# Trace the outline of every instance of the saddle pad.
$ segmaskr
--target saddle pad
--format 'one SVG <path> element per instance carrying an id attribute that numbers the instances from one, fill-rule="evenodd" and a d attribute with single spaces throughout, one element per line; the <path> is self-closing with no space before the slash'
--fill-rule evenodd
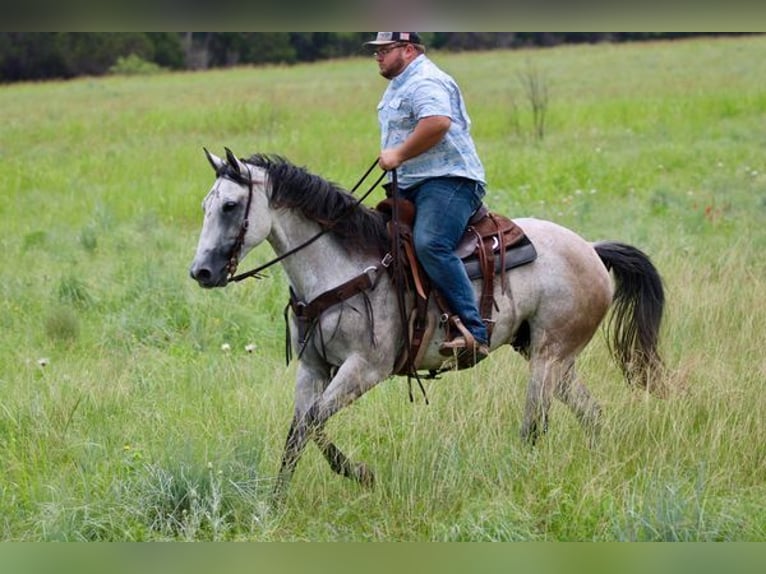
<path id="1" fill-rule="evenodd" d="M 506 250 L 504 259 L 498 256 L 495 257 L 495 274 L 500 273 L 503 269 L 507 270 L 521 266 L 531 262 L 535 260 L 538 255 L 534 246 L 525 235 L 521 240 Z M 467 273 L 471 279 L 481 278 L 482 274 L 479 261 L 477 257 L 471 257 L 463 260 Z"/>

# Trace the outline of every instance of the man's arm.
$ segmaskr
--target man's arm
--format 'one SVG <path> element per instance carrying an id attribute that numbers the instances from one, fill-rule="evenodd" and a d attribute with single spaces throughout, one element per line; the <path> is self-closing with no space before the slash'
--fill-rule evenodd
<path id="1" fill-rule="evenodd" d="M 440 142 L 449 129 L 452 120 L 447 116 L 431 116 L 420 119 L 410 136 L 398 147 L 381 150 L 378 165 L 385 170 L 392 170 L 397 168 L 406 161 L 423 153 Z"/>

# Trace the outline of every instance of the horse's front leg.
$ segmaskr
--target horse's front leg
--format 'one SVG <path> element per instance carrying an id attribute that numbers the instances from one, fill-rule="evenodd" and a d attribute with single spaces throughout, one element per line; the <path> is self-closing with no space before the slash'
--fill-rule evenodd
<path id="1" fill-rule="evenodd" d="M 372 488 L 374 484 L 374 475 L 365 464 L 352 462 L 339 448 L 329 440 L 324 429 L 326 417 L 322 423 L 317 422 L 317 408 L 313 407 L 303 415 L 295 414 L 288 434 L 274 492 L 274 499 L 277 505 L 281 503 L 300 457 L 310 437 L 314 440 L 333 470 L 338 474 L 355 480 L 364 486 Z"/>
<path id="2" fill-rule="evenodd" d="M 299 365 L 296 381 L 294 414 L 285 444 L 279 472 L 274 491 L 274 498 L 278 505 L 284 496 L 298 462 L 309 439 L 318 426 L 317 417 L 317 403 L 330 378 L 329 369 L 312 367 L 303 362 Z"/>
<path id="3" fill-rule="evenodd" d="M 289 430 L 284 449 L 279 472 L 273 495 L 276 503 L 281 503 L 298 461 L 305 447 L 309 433 L 309 428 L 304 417 L 299 416 L 297 412 L 294 416 Z"/>
<path id="4" fill-rule="evenodd" d="M 385 364 L 377 364 L 366 357 L 359 355 L 352 355 L 341 366 L 323 393 L 317 406 L 317 424 L 312 436 L 334 472 L 356 481 L 366 487 L 374 487 L 374 474 L 365 464 L 352 462 L 327 436 L 324 429 L 325 422 L 334 414 L 354 401 L 386 377 L 389 373 L 391 365 Z"/>
<path id="5" fill-rule="evenodd" d="M 351 462 L 325 435 L 324 427 L 329 418 L 343 408 L 349 405 L 387 376 L 390 366 L 378 365 L 359 355 L 351 355 L 338 369 L 326 389 L 321 393 L 321 378 L 307 368 L 300 368 L 296 389 L 296 404 L 295 413 L 287 439 L 275 491 L 276 499 L 282 497 L 308 440 L 313 438 L 335 472 L 353 479 L 366 486 L 372 486 L 374 482 L 374 475 L 364 464 Z"/>
<path id="6" fill-rule="evenodd" d="M 313 436 L 315 441 L 334 472 L 340 475 L 354 480 L 364 486 L 370 488 L 374 488 L 374 473 L 363 463 L 355 463 L 348 458 L 337 446 L 330 441 L 325 432 L 324 427 L 315 430 Z"/>

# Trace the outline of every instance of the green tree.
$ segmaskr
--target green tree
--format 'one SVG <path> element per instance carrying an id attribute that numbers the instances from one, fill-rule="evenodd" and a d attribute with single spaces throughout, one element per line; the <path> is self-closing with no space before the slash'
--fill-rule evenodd
<path id="1" fill-rule="evenodd" d="M 33 80 L 54 77 L 62 77 L 66 75 L 66 69 L 57 46 L 55 33 L 2 32 L 0 36 L 0 81 L 9 82 L 23 80 Z"/>
<path id="2" fill-rule="evenodd" d="M 100 75 L 106 73 L 119 57 L 133 54 L 145 60 L 152 60 L 154 48 L 152 42 L 145 33 L 58 33 L 56 38 L 57 48 L 64 63 L 66 76 L 91 75 Z"/>
<path id="3" fill-rule="evenodd" d="M 146 34 L 152 43 L 153 49 L 153 61 L 160 66 L 173 69 L 180 69 L 184 67 L 185 63 L 181 34 L 174 32 L 155 32 Z"/>

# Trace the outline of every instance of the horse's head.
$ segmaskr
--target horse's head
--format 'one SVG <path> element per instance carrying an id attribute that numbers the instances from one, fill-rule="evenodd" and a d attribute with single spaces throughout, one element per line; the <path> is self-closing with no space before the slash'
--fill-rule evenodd
<path id="1" fill-rule="evenodd" d="M 200 286 L 208 288 L 225 286 L 240 260 L 254 247 L 267 238 L 271 228 L 265 185 L 266 178 L 263 170 L 238 160 L 231 151 L 226 148 L 226 161 L 205 150 L 208 159 L 216 173 L 216 181 L 202 204 L 204 217 L 196 254 L 190 268 L 190 275 Z"/>

